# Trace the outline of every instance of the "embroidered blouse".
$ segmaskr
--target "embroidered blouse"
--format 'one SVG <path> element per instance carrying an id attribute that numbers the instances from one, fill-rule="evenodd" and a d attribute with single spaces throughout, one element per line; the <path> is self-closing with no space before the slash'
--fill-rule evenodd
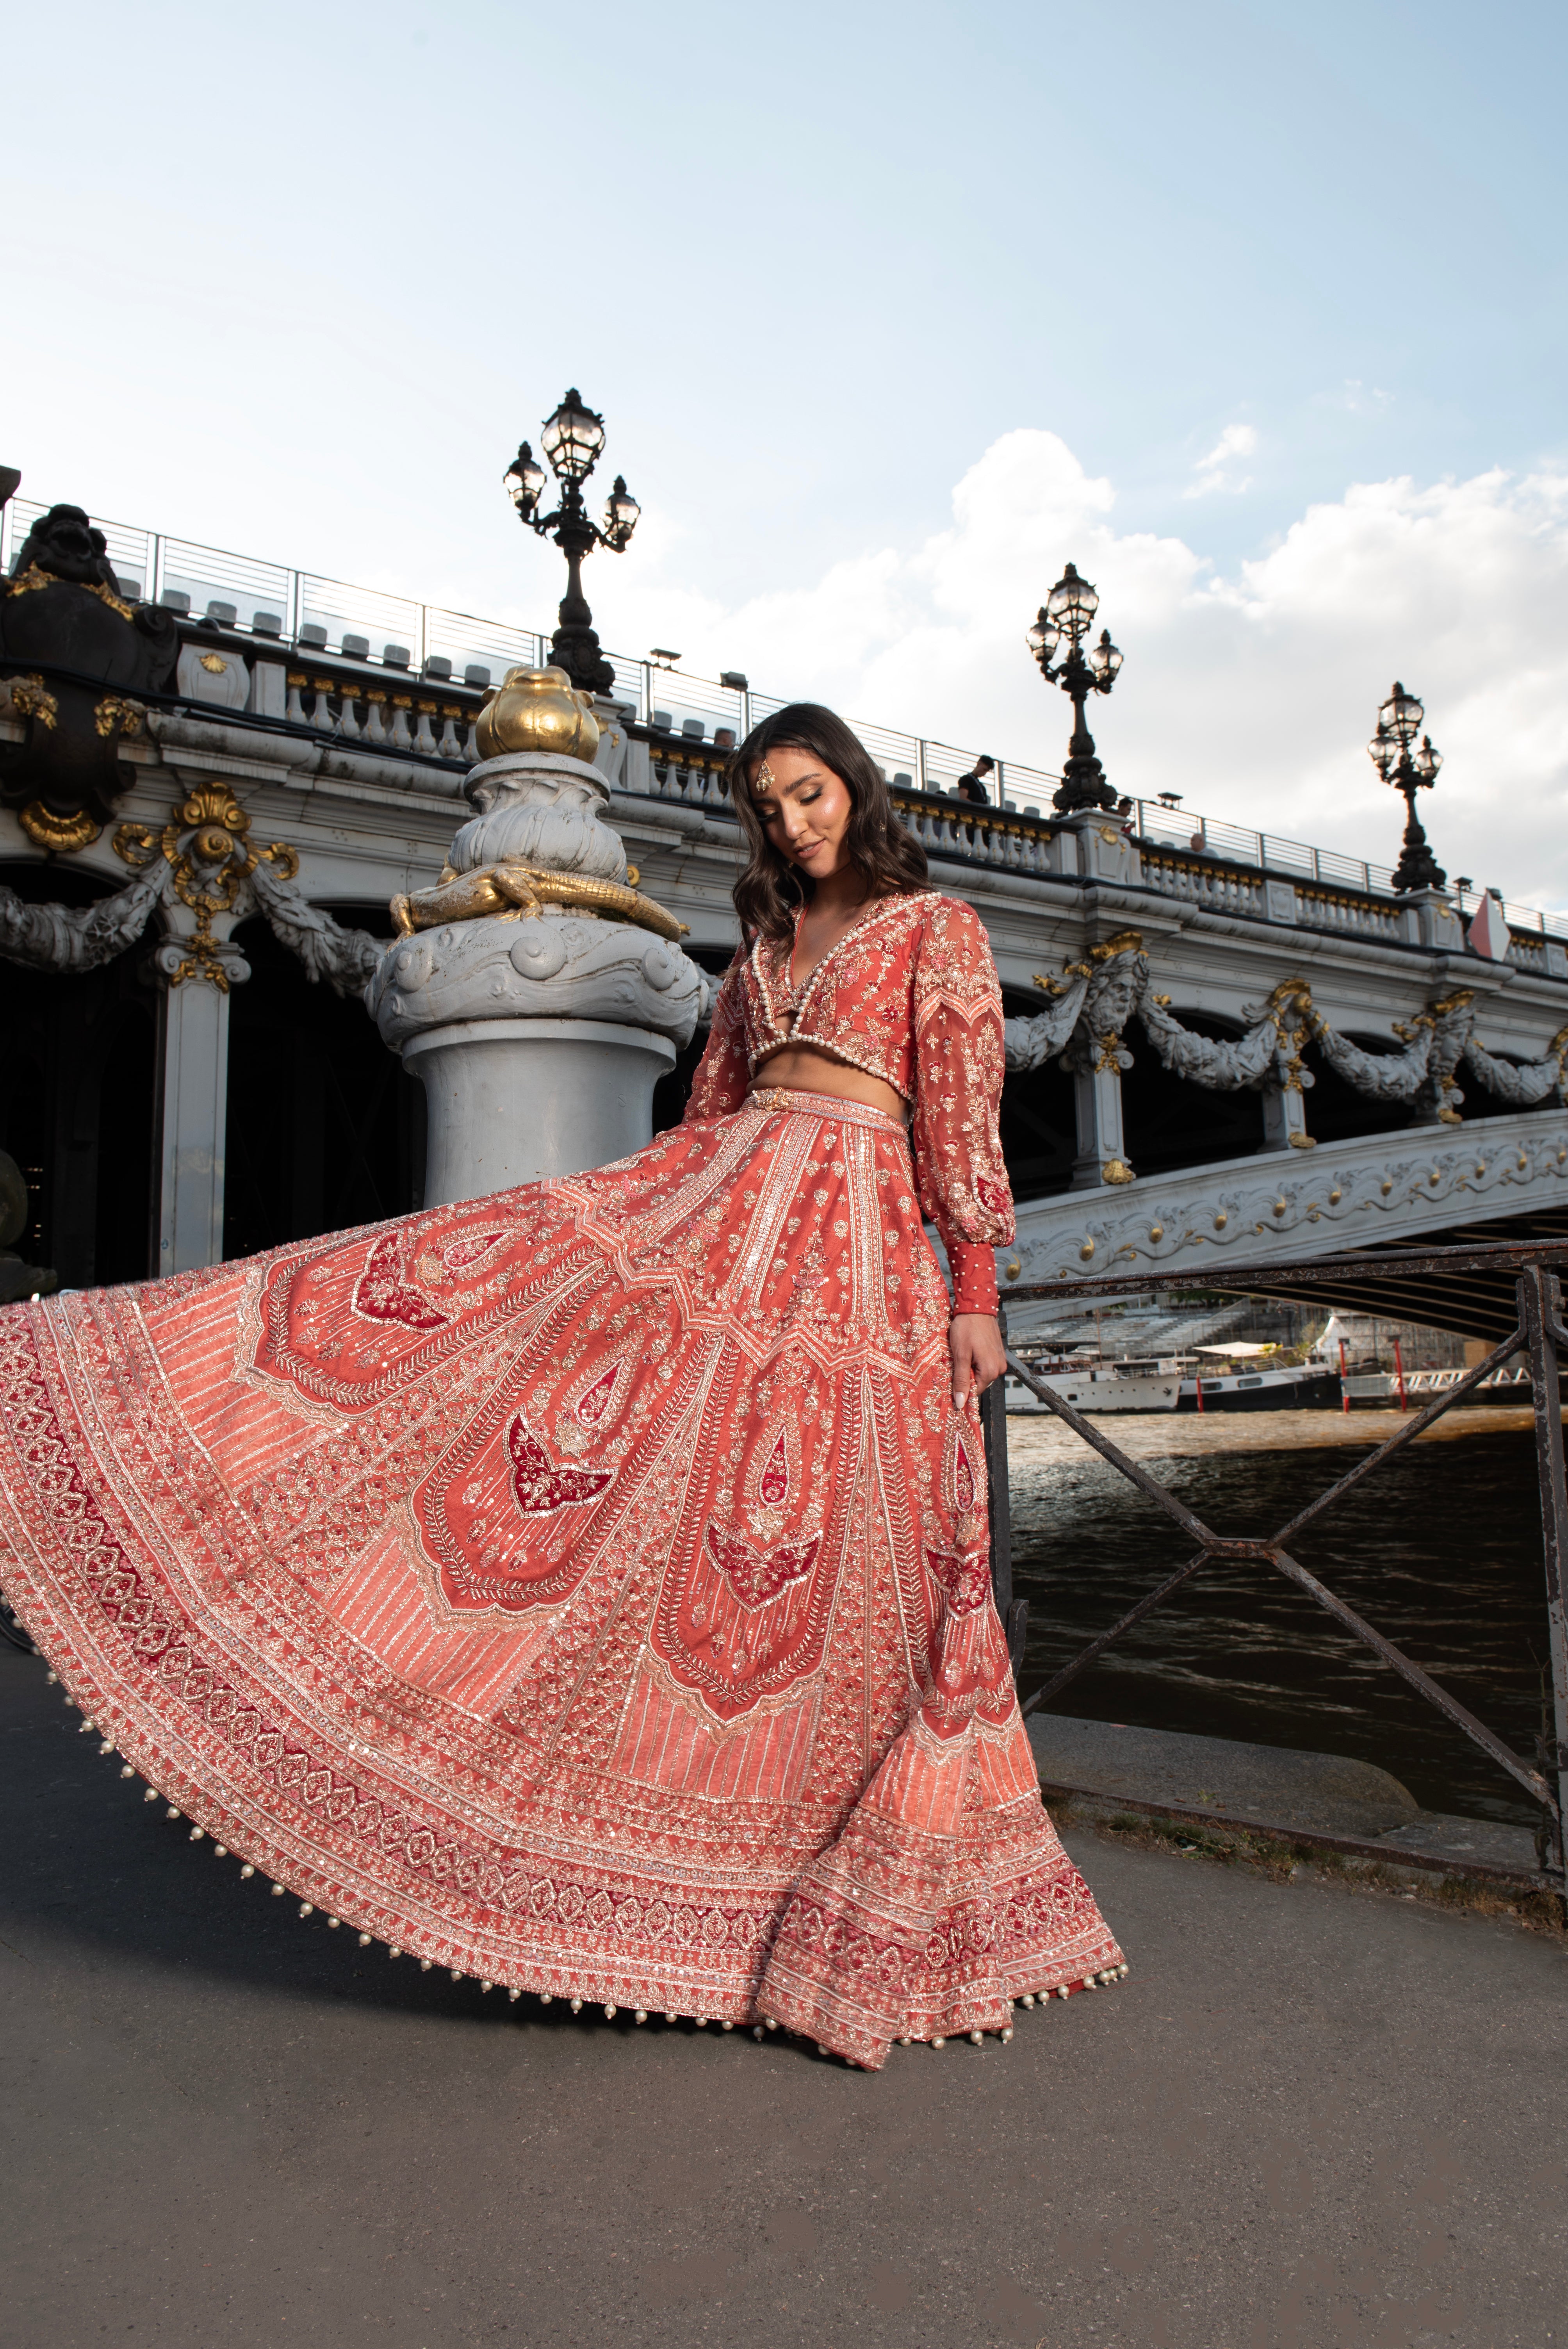
<path id="1" fill-rule="evenodd" d="M 790 940 L 758 939 L 728 968 L 717 999 L 708 1043 L 697 1070 L 685 1123 L 736 1111 L 769 1057 L 790 1045 L 809 1046 L 885 1081 L 912 1105 L 910 1138 L 921 1208 L 937 1226 L 953 1270 L 954 1312 L 995 1313 L 998 1302 L 993 1250 L 1015 1237 L 1013 1204 L 1000 1144 L 997 1114 L 1005 1063 L 1000 988 L 984 925 L 965 903 L 933 892 L 878 899 L 795 988 L 790 979 L 802 916 Z"/>

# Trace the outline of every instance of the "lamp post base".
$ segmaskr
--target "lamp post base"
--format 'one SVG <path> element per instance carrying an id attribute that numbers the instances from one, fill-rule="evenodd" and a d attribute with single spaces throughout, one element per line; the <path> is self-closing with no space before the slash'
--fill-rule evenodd
<path id="1" fill-rule="evenodd" d="M 1431 851 L 1423 828 L 1416 813 L 1413 792 L 1407 795 L 1408 817 L 1400 857 L 1392 875 L 1393 888 L 1399 893 L 1430 889 L 1440 891 L 1446 887 L 1447 874 L 1438 864 Z"/>
<path id="2" fill-rule="evenodd" d="M 1052 806 L 1059 813 L 1096 811 L 1115 812 L 1117 796 L 1107 781 L 1091 737 L 1083 730 L 1075 732 L 1062 774 L 1062 781 L 1053 797 Z"/>
<path id="3" fill-rule="evenodd" d="M 591 625 L 562 623 L 552 638 L 551 664 L 564 670 L 575 687 L 592 694 L 611 694 L 616 683 L 614 667 L 603 657 L 597 635 Z"/>

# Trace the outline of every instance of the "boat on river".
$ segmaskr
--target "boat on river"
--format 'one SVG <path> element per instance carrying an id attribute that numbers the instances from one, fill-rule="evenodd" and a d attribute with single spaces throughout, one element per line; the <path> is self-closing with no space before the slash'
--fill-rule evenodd
<path id="1" fill-rule="evenodd" d="M 1339 1375 L 1318 1365 L 1249 1369 L 1228 1366 L 1205 1371 L 1192 1354 L 1157 1357 L 1109 1359 L 1089 1355 L 1043 1360 L 1028 1365 L 1044 1384 L 1088 1415 L 1126 1412 L 1337 1409 L 1343 1407 Z M 1015 1375 L 1006 1381 L 1006 1410 L 1010 1413 L 1041 1413 L 1049 1409 Z"/>
<path id="2" fill-rule="evenodd" d="M 1183 1411 L 1233 1411 L 1336 1409 L 1343 1407 L 1339 1374 L 1314 1365 L 1252 1370 L 1228 1370 L 1220 1373 L 1193 1370 L 1181 1381 L 1177 1409 Z"/>
<path id="3" fill-rule="evenodd" d="M 1182 1357 L 1130 1358 L 1112 1361 L 1100 1357 L 1082 1356 L 1042 1360 L 1028 1366 L 1038 1379 L 1068 1403 L 1088 1413 L 1171 1411 L 1177 1408 L 1182 1369 Z M 1046 1413 L 1050 1409 L 1013 1374 L 1006 1379 L 1005 1407 L 1009 1413 Z"/>

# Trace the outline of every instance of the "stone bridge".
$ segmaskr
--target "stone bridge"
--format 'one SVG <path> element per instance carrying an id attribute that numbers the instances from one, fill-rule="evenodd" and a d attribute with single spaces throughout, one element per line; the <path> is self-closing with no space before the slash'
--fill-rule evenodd
<path id="1" fill-rule="evenodd" d="M 1020 1206 L 1018 1246 L 1001 1258 L 1003 1285 L 1191 1264 L 1195 1285 L 1265 1258 L 1470 1231 L 1562 1231 L 1568 1197 L 1568 952 L 1557 936 L 1485 908 L 1467 925 L 1446 892 L 1398 895 L 1328 852 L 1222 851 L 1201 823 L 1185 848 L 1145 822 L 974 807 L 896 778 L 895 795 L 942 887 L 973 903 L 990 932 L 1009 1014 L 1004 1141 Z M 32 1040 L 6 1064 L 0 1138 L 50 1195 L 36 1226 L 67 1282 L 134 1274 L 136 1214 L 152 1226 L 151 1264 L 167 1271 L 418 1204 L 422 1157 L 418 1094 L 364 1019 L 358 1000 L 387 947 L 387 902 L 436 883 L 465 802 L 480 689 L 397 677 L 364 657 L 280 647 L 222 624 L 181 622 L 177 669 L 164 691 L 117 705 L 118 799 L 107 822 L 82 813 L 65 840 L 15 791 L 0 792 L 0 978 Z M 606 701 L 594 763 L 611 792 L 605 812 L 647 895 L 689 926 L 686 950 L 711 974 L 733 951 L 738 830 L 723 792 L 724 744 L 658 728 Z M 0 760 L 40 741 L 49 680 L 11 664 L 0 685 Z M 655 1098 L 658 1123 L 676 1116 L 700 1035 Z M 92 974 L 102 1016 L 77 1018 Z M 135 1152 L 150 1154 L 150 1185 L 136 1191 Z"/>

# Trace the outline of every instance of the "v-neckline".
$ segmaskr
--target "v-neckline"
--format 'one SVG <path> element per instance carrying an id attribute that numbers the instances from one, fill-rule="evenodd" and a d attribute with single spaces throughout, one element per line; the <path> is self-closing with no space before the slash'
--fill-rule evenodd
<path id="1" fill-rule="evenodd" d="M 803 902 L 797 914 L 795 928 L 784 973 L 786 995 L 791 1006 L 798 1011 L 812 982 L 832 957 L 878 908 L 895 902 L 900 893 L 886 893 L 870 900 L 858 910 L 853 919 L 820 957 L 798 986 L 794 978 L 794 963 L 798 953 L 807 906 Z"/>

